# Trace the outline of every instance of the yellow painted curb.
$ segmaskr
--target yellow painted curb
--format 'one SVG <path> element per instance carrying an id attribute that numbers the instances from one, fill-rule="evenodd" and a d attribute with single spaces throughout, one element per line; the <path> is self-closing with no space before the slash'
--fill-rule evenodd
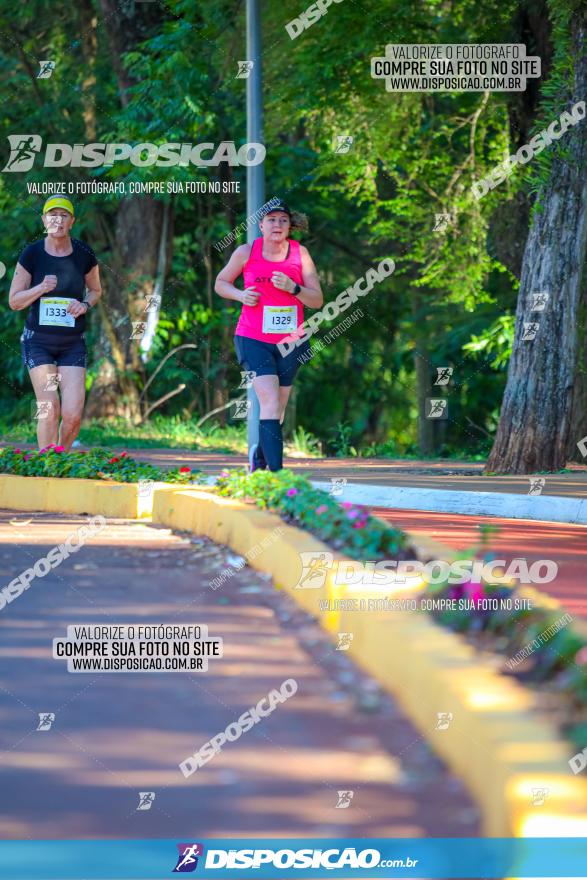
<path id="1" fill-rule="evenodd" d="M 131 484 L 102 480 L 72 479 L 53 477 L 30 477 L 0 474 L 0 508 L 29 511 L 56 512 L 74 514 L 101 514 L 108 517 L 133 519 L 151 516 L 153 490 L 141 495 L 138 484 Z M 152 489 L 162 492 L 177 488 L 168 484 L 155 483 Z"/>
<path id="2" fill-rule="evenodd" d="M 573 752 L 554 727 L 539 712 L 535 696 L 512 679 L 496 673 L 490 663 L 481 660 L 463 638 L 439 626 L 426 613 L 321 610 L 320 601 L 402 597 L 400 592 L 334 584 L 330 570 L 319 588 L 306 589 L 297 587 L 303 568 L 300 552 L 324 554 L 326 559 L 338 558 L 329 547 L 301 530 L 287 525 L 277 516 L 256 509 L 237 500 L 222 498 L 208 491 L 177 489 L 153 494 L 153 521 L 180 530 L 193 531 L 225 544 L 244 556 L 252 567 L 271 575 L 277 587 L 282 587 L 330 633 L 343 632 L 354 633 L 349 651 L 355 661 L 395 696 L 410 719 L 451 768 L 465 783 L 481 809 L 484 836 L 587 836 L 587 780 L 573 774 L 568 763 Z M 438 552 L 439 545 L 415 540 L 422 550 Z M 545 791 L 544 804 L 534 806 L 535 790 Z"/>

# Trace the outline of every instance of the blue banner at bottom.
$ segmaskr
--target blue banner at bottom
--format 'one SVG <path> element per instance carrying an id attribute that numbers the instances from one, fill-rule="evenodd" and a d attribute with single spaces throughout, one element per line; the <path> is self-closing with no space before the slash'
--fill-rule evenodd
<path id="1" fill-rule="evenodd" d="M 441 839 L 288 839 L 278 838 L 196 839 L 189 840 L 0 841 L 0 877 L 7 880 L 162 880 L 184 874 L 221 880 L 249 877 L 253 880 L 288 880 L 292 878 L 399 878 L 485 879 L 502 878 L 587 878 L 587 838 L 546 838 L 503 839 L 491 838 Z"/>

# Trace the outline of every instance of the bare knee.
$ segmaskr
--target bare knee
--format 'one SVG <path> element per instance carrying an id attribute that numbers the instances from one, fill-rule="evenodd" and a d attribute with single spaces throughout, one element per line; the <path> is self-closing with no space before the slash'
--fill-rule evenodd
<path id="1" fill-rule="evenodd" d="M 48 399 L 44 398 L 36 400 L 36 419 L 43 422 L 49 428 L 57 428 L 60 417 L 60 405 L 58 397 Z"/>

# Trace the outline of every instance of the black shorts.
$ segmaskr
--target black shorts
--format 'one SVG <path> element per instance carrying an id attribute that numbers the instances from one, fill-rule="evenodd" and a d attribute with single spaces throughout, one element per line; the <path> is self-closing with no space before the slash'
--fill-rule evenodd
<path id="1" fill-rule="evenodd" d="M 71 366 L 86 368 L 87 364 L 87 354 L 84 334 L 62 337 L 50 337 L 25 328 L 21 338 L 21 349 L 23 364 L 29 369 L 42 365 L 54 365 L 58 367 Z"/>
<path id="2" fill-rule="evenodd" d="M 274 375 L 278 377 L 280 386 L 288 387 L 292 385 L 296 374 L 303 360 L 303 356 L 309 352 L 310 348 L 309 340 L 304 340 L 302 344 L 285 356 L 281 354 L 276 343 L 269 343 L 242 336 L 236 335 L 234 339 L 238 362 L 245 370 L 254 372 L 256 376 Z"/>

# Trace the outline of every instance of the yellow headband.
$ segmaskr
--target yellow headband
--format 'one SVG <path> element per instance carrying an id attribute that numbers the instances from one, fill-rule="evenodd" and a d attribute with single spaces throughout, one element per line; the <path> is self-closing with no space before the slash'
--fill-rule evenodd
<path id="1" fill-rule="evenodd" d="M 49 198 L 48 198 L 43 207 L 43 214 L 54 208 L 62 208 L 74 216 L 74 210 L 72 202 L 68 198 L 61 196 L 54 196 Z"/>

